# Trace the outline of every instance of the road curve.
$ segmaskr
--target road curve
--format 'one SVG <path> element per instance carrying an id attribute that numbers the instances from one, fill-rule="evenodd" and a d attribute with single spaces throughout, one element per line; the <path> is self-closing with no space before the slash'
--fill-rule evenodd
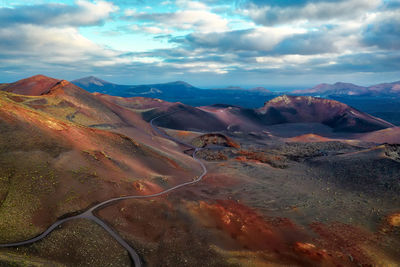
<path id="1" fill-rule="evenodd" d="M 140 199 L 157 197 L 186 186 L 194 184 L 200 181 L 207 173 L 207 169 L 203 162 L 197 158 L 196 153 L 202 149 L 181 141 L 166 134 L 154 125 L 154 121 L 162 117 L 168 116 L 179 111 L 180 110 L 174 112 L 157 116 L 150 121 L 150 124 L 154 131 L 159 135 L 174 142 L 193 149 L 192 158 L 197 162 L 198 162 L 202 169 L 202 173 L 195 179 L 191 181 L 183 183 L 154 194 L 148 195 L 136 195 L 113 198 L 100 203 L 77 215 L 61 219 L 52 224 L 45 232 L 31 239 L 19 242 L 0 244 L 0 248 L 13 247 L 32 244 L 44 238 L 63 223 L 77 219 L 88 219 L 93 221 L 103 228 L 105 230 L 122 246 L 127 250 L 135 266 L 138 267 L 143 266 L 140 258 L 136 251 L 116 232 L 112 228 L 99 218 L 92 213 L 101 208 L 119 201 L 130 199 Z"/>

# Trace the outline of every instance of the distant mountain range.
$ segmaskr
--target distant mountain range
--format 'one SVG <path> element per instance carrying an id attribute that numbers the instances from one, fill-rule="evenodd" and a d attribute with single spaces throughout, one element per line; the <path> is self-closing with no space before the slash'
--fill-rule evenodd
<path id="1" fill-rule="evenodd" d="M 367 87 L 355 85 L 356 84 L 348 83 L 338 82 L 334 84 L 328 84 L 324 83 L 320 84 L 308 89 L 302 90 L 297 90 L 290 92 L 293 94 L 304 95 L 319 96 L 323 97 L 332 96 L 377 96 L 381 97 L 386 96 L 400 96 L 400 81 L 395 82 L 379 84 Z"/>
<path id="2" fill-rule="evenodd" d="M 110 83 L 91 77 L 75 81 L 76 85 L 64 80 L 58 80 L 41 75 L 38 75 L 12 83 L 1 85 L 0 90 L 21 95 L 38 96 L 50 96 L 62 98 L 64 102 L 58 105 L 64 108 L 76 107 L 76 111 L 66 117 L 70 121 L 81 120 L 87 123 L 92 120 L 91 127 L 113 127 L 127 124 L 134 119 L 136 127 L 142 122 L 141 129 L 145 129 L 146 125 L 130 111 L 129 116 L 125 117 L 129 110 L 145 104 L 144 110 L 155 104 L 158 109 L 153 111 L 152 107 L 149 111 L 142 113 L 143 119 L 147 120 L 160 114 L 169 113 L 176 110 L 180 110 L 179 114 L 169 116 L 166 127 L 178 129 L 206 129 L 210 131 L 219 130 L 229 130 L 240 129 L 241 131 L 262 130 L 265 126 L 289 123 L 317 123 L 330 127 L 335 132 L 370 132 L 395 126 L 390 123 L 354 109 L 347 105 L 334 100 L 324 99 L 307 96 L 280 96 L 266 102 L 261 108 L 255 109 L 243 108 L 239 106 L 227 105 L 219 105 L 205 106 L 198 108 L 180 103 L 175 103 L 151 100 L 151 105 L 147 106 L 150 98 L 136 97 L 120 98 L 100 93 L 90 93 L 77 86 L 90 87 L 92 91 L 123 90 L 118 93 L 141 93 L 147 96 L 153 94 L 167 95 L 173 93 L 182 95 L 191 93 L 198 94 L 201 90 L 183 82 L 137 86 L 123 86 Z M 242 89 L 227 89 L 225 90 L 204 90 L 209 91 L 225 92 L 231 90 L 242 92 Z M 42 104 L 38 106 L 43 110 Z M 100 88 L 105 90 L 95 90 Z"/>
<path id="3" fill-rule="evenodd" d="M 251 89 L 247 89 L 232 86 L 230 87 L 215 89 L 201 89 L 183 81 L 178 81 L 158 84 L 136 85 L 121 85 L 108 82 L 93 76 L 90 76 L 72 81 L 72 83 L 82 88 L 91 92 L 98 92 L 112 95 L 127 96 L 145 96 L 158 97 L 193 97 L 193 95 L 208 96 L 219 95 L 221 92 L 225 94 L 228 93 L 235 93 L 262 94 L 272 94 L 272 92 L 262 87 L 259 87 Z"/>
<path id="4" fill-rule="evenodd" d="M 91 92 L 98 92 L 112 95 L 125 96 L 140 96 L 176 98 L 192 98 L 193 96 L 208 97 L 220 96 L 221 94 L 228 95 L 230 94 L 239 97 L 249 95 L 277 95 L 264 87 L 258 87 L 250 89 L 246 89 L 236 86 L 231 86 L 223 88 L 211 89 L 202 89 L 191 85 L 183 81 L 179 81 L 159 84 L 137 85 L 121 85 L 108 82 L 93 76 L 90 76 L 72 81 L 72 83 L 82 88 Z M 380 97 L 393 96 L 400 97 L 400 81 L 389 83 L 383 83 L 366 87 L 350 83 L 338 82 L 334 84 L 322 83 L 308 89 L 296 90 L 286 93 L 290 94 L 312 96 L 330 97 L 339 96 L 351 96 Z"/>
<path id="5" fill-rule="evenodd" d="M 96 92 L 113 96 L 132 97 L 144 97 L 160 99 L 171 102 L 180 102 L 187 105 L 194 106 L 208 106 L 222 103 L 231 106 L 239 106 L 252 109 L 262 106 L 265 102 L 279 95 L 262 87 L 247 89 L 232 86 L 224 88 L 214 89 L 201 89 L 182 81 L 171 82 L 167 83 L 142 85 L 123 85 L 115 84 L 92 76 L 72 81 L 72 83 L 90 92 Z M 297 95 L 322 97 L 339 101 L 362 111 L 390 122 L 396 125 L 400 125 L 400 111 L 397 109 L 400 104 L 400 82 L 384 83 L 367 87 L 359 86 L 354 84 L 338 82 L 334 84 L 320 84 L 312 88 L 304 90 L 298 90 L 286 93 L 289 95 Z M 9 91 L 19 94 L 25 94 L 28 90 L 30 94 L 34 94 L 39 95 L 49 93 L 41 90 L 54 86 L 59 80 L 49 78 L 41 75 L 38 75 L 31 78 L 7 84 L 0 84 L 0 90 Z"/>
<path id="6" fill-rule="evenodd" d="M 91 92 L 96 92 L 113 95 L 126 96 L 153 96 L 151 97 L 160 96 L 168 96 L 172 97 L 176 95 L 184 96 L 190 94 L 192 94 L 199 89 L 185 82 L 181 81 L 172 82 L 159 84 L 137 85 L 121 85 L 108 82 L 93 76 L 88 76 L 90 77 L 86 77 L 72 81 L 72 83 L 82 88 Z"/>

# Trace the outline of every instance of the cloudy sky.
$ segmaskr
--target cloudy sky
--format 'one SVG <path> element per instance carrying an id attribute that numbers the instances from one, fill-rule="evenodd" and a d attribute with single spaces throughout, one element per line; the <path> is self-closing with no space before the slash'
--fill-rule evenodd
<path id="1" fill-rule="evenodd" d="M 400 80 L 400 0 L 376 0 L 274 0 L 270 1 L 258 0 L 219 1 L 213 0 L 186 1 L 182 0 L 159 1 L 147 0 L 118 0 L 100 1 L 74 0 L 54 1 L 0 0 L 0 82 L 8 82 L 39 73 L 58 78 L 71 79 L 92 75 L 121 84 L 140 84 L 183 80 L 201 87 L 208 87 L 238 85 L 243 86 L 271 86 L 304 87 L 323 82 L 345 81 L 366 85 L 387 81 Z"/>

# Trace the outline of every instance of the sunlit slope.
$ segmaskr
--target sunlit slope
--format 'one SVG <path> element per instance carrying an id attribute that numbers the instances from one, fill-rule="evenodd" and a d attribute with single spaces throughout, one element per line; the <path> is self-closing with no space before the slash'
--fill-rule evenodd
<path id="1" fill-rule="evenodd" d="M 31 107 L 32 102 L 38 101 L 50 103 L 59 100 L 39 97 L 28 97 L 2 92 L 0 96 L 0 200 L 0 232 L 1 242 L 23 240 L 34 236 L 41 232 L 59 216 L 84 209 L 96 202 L 120 195 L 145 194 L 158 191 L 164 187 L 168 187 L 183 179 L 191 179 L 197 172 L 191 169 L 189 158 L 183 154 L 179 157 L 165 153 L 161 150 L 122 134 L 104 130 L 91 128 L 54 115 L 59 113 Z"/>

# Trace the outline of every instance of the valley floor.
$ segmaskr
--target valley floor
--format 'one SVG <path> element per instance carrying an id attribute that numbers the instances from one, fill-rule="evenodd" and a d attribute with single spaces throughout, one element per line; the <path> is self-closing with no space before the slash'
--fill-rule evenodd
<path id="1" fill-rule="evenodd" d="M 138 200 L 126 200 L 99 210 L 97 215 L 118 231 L 121 236 L 136 248 L 147 266 L 262 266 L 281 265 L 318 266 L 355 265 L 396 266 L 400 261 L 400 250 L 399 227 L 390 220 L 390 216 L 398 216 L 400 204 L 398 176 L 400 172 L 399 146 L 374 146 L 360 142 L 356 144 L 336 141 L 299 143 L 264 139 L 253 140 L 248 136 L 230 134 L 230 136 L 240 147 L 209 147 L 198 153 L 205 163 L 209 172 L 203 180 L 197 184 L 157 198 Z M 0 261 L 6 264 L 42 266 L 127 266 L 131 264 L 127 253 L 100 228 L 89 221 L 82 220 L 68 223 L 38 243 L 28 246 L 0 250 Z M 168 133 L 177 138 L 190 139 L 201 134 L 168 130 Z"/>

